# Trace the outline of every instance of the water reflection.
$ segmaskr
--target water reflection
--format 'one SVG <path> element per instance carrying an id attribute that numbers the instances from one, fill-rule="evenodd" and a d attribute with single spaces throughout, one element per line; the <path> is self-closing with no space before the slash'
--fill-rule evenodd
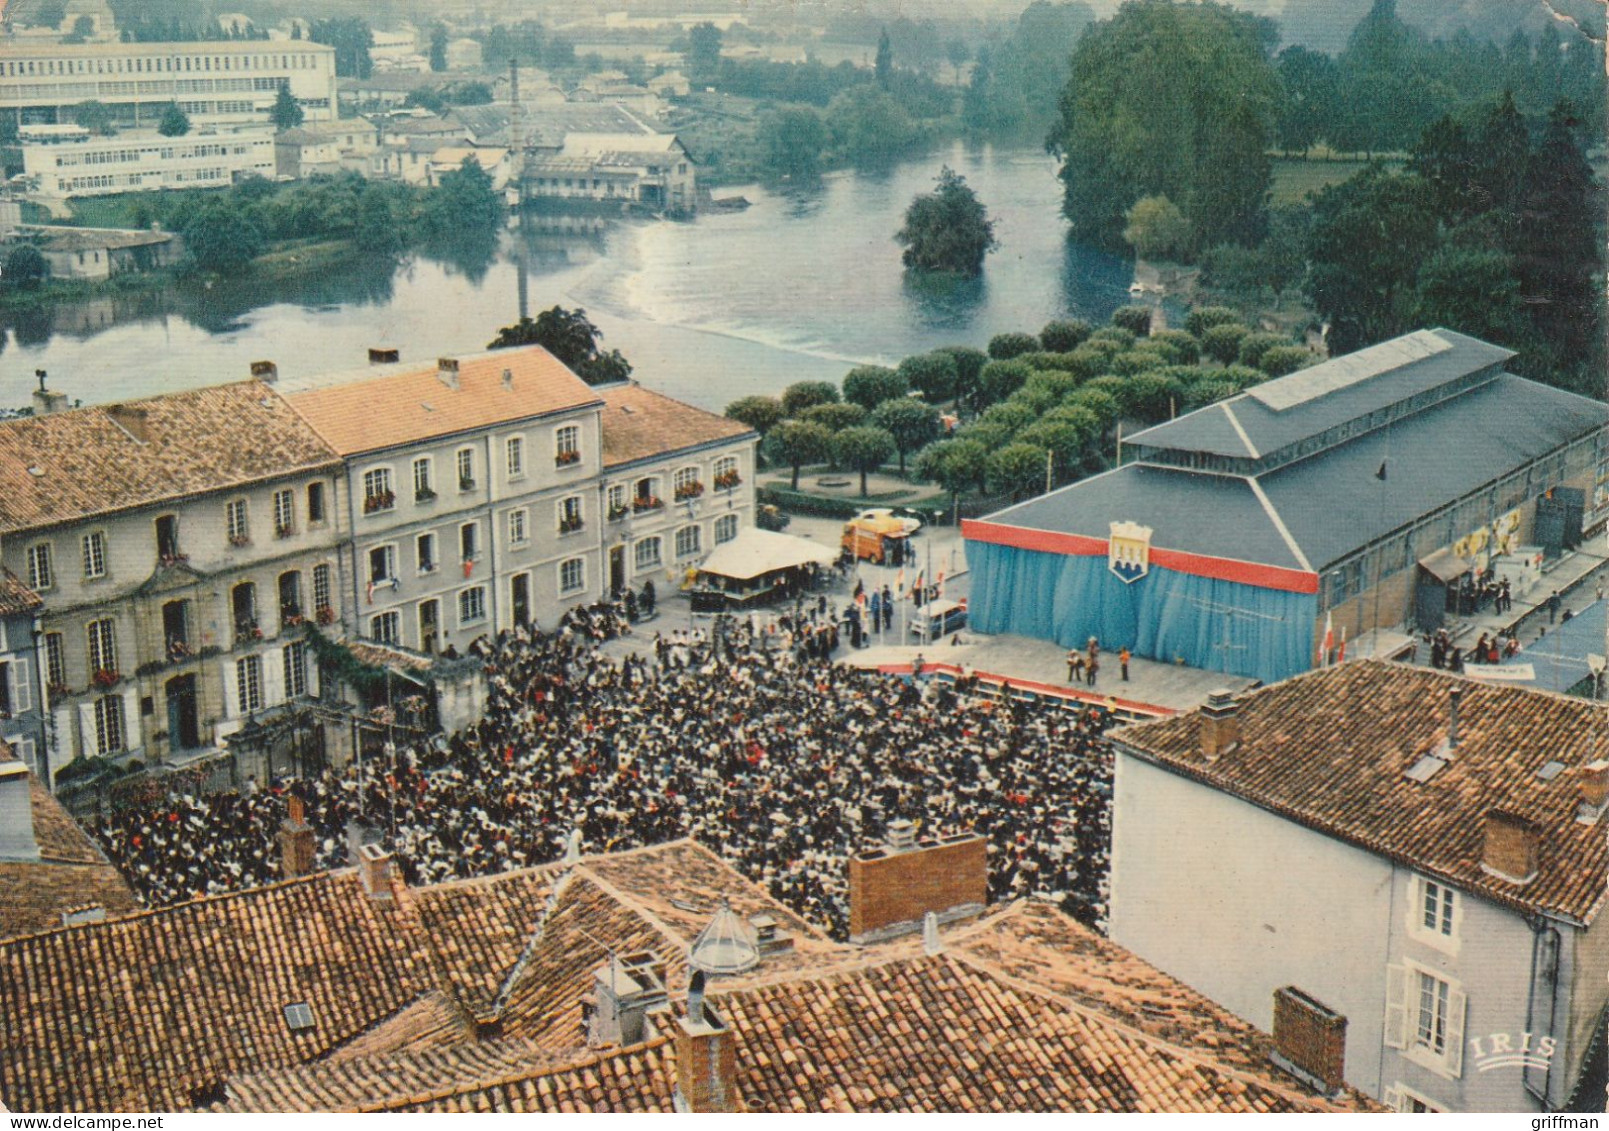
<path id="1" fill-rule="evenodd" d="M 954 332 L 972 329 L 978 312 L 988 301 L 987 276 L 967 277 L 952 274 L 919 272 L 906 270 L 902 282 L 908 309 L 926 329 Z"/>

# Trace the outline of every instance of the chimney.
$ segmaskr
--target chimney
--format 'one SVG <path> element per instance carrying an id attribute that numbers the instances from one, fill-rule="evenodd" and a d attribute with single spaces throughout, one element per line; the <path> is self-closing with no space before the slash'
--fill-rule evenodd
<path id="1" fill-rule="evenodd" d="M 890 822 L 887 828 L 886 839 L 887 846 L 894 851 L 908 851 L 916 846 L 916 825 L 909 819 L 897 819 Z"/>
<path id="2" fill-rule="evenodd" d="M 10 748 L 0 740 L 0 860 L 33 861 L 40 859 L 39 849 L 35 838 L 31 791 L 31 775 L 25 764 L 11 759 Z"/>
<path id="3" fill-rule="evenodd" d="M 1599 760 L 1581 767 L 1576 771 L 1578 797 L 1577 820 L 1586 824 L 1595 824 L 1601 817 L 1609 801 L 1609 760 Z"/>
<path id="4" fill-rule="evenodd" d="M 1537 824 L 1519 815 L 1497 809 L 1488 809 L 1484 816 L 1484 838 L 1481 869 L 1499 879 L 1521 885 L 1530 883 L 1537 876 L 1541 829 Z"/>
<path id="5" fill-rule="evenodd" d="M 855 945 L 882 941 L 920 931 L 927 913 L 935 913 L 940 924 L 981 913 L 988 897 L 987 846 L 985 839 L 971 833 L 906 842 L 908 832 L 897 822 L 890 825 L 888 845 L 853 856 L 848 863 L 850 895 L 850 939 Z"/>
<path id="6" fill-rule="evenodd" d="M 1199 729 L 1200 744 L 1202 756 L 1209 762 L 1215 761 L 1218 757 L 1235 749 L 1239 744 L 1240 738 L 1239 705 L 1228 689 L 1218 689 L 1209 693 L 1206 703 L 1200 710 Z"/>
<path id="7" fill-rule="evenodd" d="M 438 363 L 438 378 L 445 386 L 456 391 L 459 387 L 460 362 L 456 359 L 448 358 L 439 358 Z"/>
<path id="8" fill-rule="evenodd" d="M 686 1016 L 679 1018 L 674 1037 L 677 1079 L 674 1100 L 675 1110 L 687 1113 L 729 1113 L 746 1109 L 737 1092 L 735 1047 L 731 1030 L 704 996 L 704 973 L 694 972 L 688 994 Z"/>
<path id="9" fill-rule="evenodd" d="M 124 404 L 115 404 L 107 407 L 105 411 L 114 423 L 138 443 L 145 444 L 149 442 L 148 418 L 147 410 L 143 407 Z"/>
<path id="10" fill-rule="evenodd" d="M 1333 1095 L 1344 1086 L 1345 1049 L 1348 1019 L 1295 987 L 1287 986 L 1275 991 L 1273 1021 L 1274 1048 L 1271 1058 L 1277 1066 L 1325 1095 Z"/>
<path id="11" fill-rule="evenodd" d="M 39 382 L 39 388 L 32 393 L 33 413 L 37 418 L 65 410 L 67 406 L 67 394 L 46 389 L 47 371 L 39 368 L 34 373 Z"/>
<path id="12" fill-rule="evenodd" d="M 1455 684 L 1449 691 L 1449 718 L 1446 748 L 1449 753 L 1456 751 L 1459 743 L 1459 707 L 1464 690 L 1462 686 Z"/>
<path id="13" fill-rule="evenodd" d="M 364 889 L 370 898 L 378 902 L 389 902 L 393 897 L 391 885 L 392 875 L 392 855 L 377 844 L 364 844 L 359 851 L 359 875 Z"/>
<path id="14" fill-rule="evenodd" d="M 271 361 L 253 361 L 250 366 L 251 375 L 254 379 L 266 384 L 273 384 L 277 382 L 278 376 L 277 364 Z"/>
<path id="15" fill-rule="evenodd" d="M 514 376 L 511 368 L 504 368 L 502 371 L 502 385 L 505 390 L 512 391 L 514 384 Z"/>
<path id="16" fill-rule="evenodd" d="M 371 347 L 368 351 L 369 365 L 384 365 L 397 364 L 400 360 L 400 350 L 392 347 Z"/>
<path id="17" fill-rule="evenodd" d="M 795 941 L 792 935 L 778 930 L 778 923 L 774 916 L 764 913 L 759 913 L 750 917 L 749 922 L 754 931 L 757 945 L 762 959 L 778 954 L 791 952 L 794 948 Z"/>
<path id="18" fill-rule="evenodd" d="M 924 953 L 929 956 L 939 955 L 943 950 L 943 945 L 939 931 L 938 915 L 934 912 L 928 911 L 923 918 L 923 943 Z"/>
<path id="19" fill-rule="evenodd" d="M 596 972 L 592 994 L 582 1004 L 587 1043 L 590 1048 L 627 1047 L 640 1043 L 654 1035 L 648 1014 L 667 1007 L 668 995 L 663 979 L 664 965 L 655 955 L 649 953 L 617 958 L 611 956 L 610 962 Z"/>
<path id="20" fill-rule="evenodd" d="M 279 838 L 281 853 L 281 873 L 283 878 L 290 879 L 309 874 L 313 871 L 315 859 L 315 832 L 305 819 L 305 804 L 299 796 L 291 795 L 288 801 L 288 814 L 280 829 Z"/>

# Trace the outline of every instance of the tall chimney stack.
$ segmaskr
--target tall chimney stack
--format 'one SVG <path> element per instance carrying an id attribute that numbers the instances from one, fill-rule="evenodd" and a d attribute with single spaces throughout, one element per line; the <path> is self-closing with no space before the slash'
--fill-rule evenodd
<path id="1" fill-rule="evenodd" d="M 1447 740 L 1447 750 L 1451 752 L 1456 751 L 1459 743 L 1459 726 L 1460 720 L 1459 709 L 1464 690 L 1462 686 L 1455 684 L 1449 691 L 1449 718 Z"/>
<path id="2" fill-rule="evenodd" d="M 65 393 L 50 390 L 46 387 L 47 371 L 39 368 L 34 373 L 39 382 L 39 388 L 32 393 L 32 404 L 34 415 L 39 418 L 67 409 L 67 397 Z"/>
<path id="3" fill-rule="evenodd" d="M 250 366 L 251 375 L 255 379 L 266 384 L 273 384 L 277 382 L 278 376 L 277 364 L 272 361 L 265 360 L 252 362 Z"/>
<path id="4" fill-rule="evenodd" d="M 361 883 L 368 896 L 377 902 L 390 902 L 393 897 L 391 885 L 393 861 L 392 855 L 379 844 L 363 844 L 358 853 L 359 859 L 358 867 Z"/>
<path id="5" fill-rule="evenodd" d="M 674 1038 L 675 1042 L 677 1083 L 674 1096 L 675 1110 L 688 1113 L 723 1113 L 740 1112 L 746 1109 L 736 1087 L 736 1052 L 732 1032 L 704 995 L 704 973 L 695 970 L 689 987 L 686 1016 L 679 1018 Z"/>
<path id="6" fill-rule="evenodd" d="M 395 364 L 400 361 L 400 350 L 393 347 L 371 347 L 368 351 L 368 358 L 369 364 L 374 366 Z"/>
<path id="7" fill-rule="evenodd" d="M 1209 693 L 1206 703 L 1200 710 L 1199 735 L 1202 755 L 1209 763 L 1238 746 L 1240 739 L 1239 705 L 1228 689 L 1218 689 Z"/>
<path id="8" fill-rule="evenodd" d="M 1578 799 L 1577 820 L 1586 824 L 1595 824 L 1601 817 L 1609 800 L 1609 760 L 1597 760 L 1576 770 Z"/>
<path id="9" fill-rule="evenodd" d="M 460 362 L 456 359 L 448 358 L 438 358 L 438 379 L 449 388 L 455 390 L 459 389 Z"/>
<path id="10" fill-rule="evenodd" d="M 12 752 L 4 742 L 0 740 L 0 860 L 21 861 L 38 861 L 40 854 L 34 831 L 30 773 L 24 762 L 12 760 Z"/>
<path id="11" fill-rule="evenodd" d="M 1294 986 L 1287 986 L 1275 991 L 1273 1021 L 1274 1050 L 1271 1058 L 1276 1065 L 1310 1086 L 1330 1096 L 1344 1087 L 1345 1049 L 1348 1019 Z"/>
<path id="12" fill-rule="evenodd" d="M 949 923 L 981 912 L 987 902 L 988 882 L 987 844 L 984 838 L 970 833 L 916 841 L 910 822 L 891 822 L 887 845 L 851 857 L 848 864 L 850 895 L 850 939 L 856 945 L 881 941 L 921 931 L 926 915 L 934 912 L 939 923 Z"/>
<path id="13" fill-rule="evenodd" d="M 1482 869 L 1500 880 L 1521 885 L 1534 881 L 1538 871 L 1541 830 L 1534 822 L 1522 816 L 1498 809 L 1488 809 L 1484 815 Z"/>
<path id="14" fill-rule="evenodd" d="M 299 796 L 291 795 L 287 804 L 287 819 L 282 823 L 279 835 L 281 854 L 281 875 L 288 880 L 313 872 L 315 857 L 315 832 L 305 818 L 305 804 Z"/>

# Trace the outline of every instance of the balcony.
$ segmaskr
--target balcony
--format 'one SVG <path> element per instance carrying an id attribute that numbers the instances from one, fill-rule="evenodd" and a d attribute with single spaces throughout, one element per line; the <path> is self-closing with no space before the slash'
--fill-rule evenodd
<path id="1" fill-rule="evenodd" d="M 674 493 L 675 500 L 679 502 L 700 497 L 704 492 L 704 487 L 701 482 L 696 481 L 684 484 L 675 488 Z"/>
<path id="2" fill-rule="evenodd" d="M 633 500 L 632 507 L 633 512 L 639 514 L 647 513 L 661 509 L 665 506 L 664 501 L 655 496 L 639 496 Z"/>

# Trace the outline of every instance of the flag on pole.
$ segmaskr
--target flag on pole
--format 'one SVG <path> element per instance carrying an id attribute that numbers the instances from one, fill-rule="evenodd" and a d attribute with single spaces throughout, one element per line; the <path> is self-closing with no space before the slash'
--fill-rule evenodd
<path id="1" fill-rule="evenodd" d="M 924 572 L 919 570 L 911 593 L 919 599 L 923 588 L 924 580 Z"/>
<path id="2" fill-rule="evenodd" d="M 1388 479 L 1387 462 L 1383 460 L 1375 474 L 1376 478 L 1381 481 L 1385 481 Z"/>
<path id="3" fill-rule="evenodd" d="M 1332 614 L 1327 611 L 1324 636 L 1318 659 L 1318 666 L 1325 666 L 1334 644 L 1334 638 L 1332 618 Z"/>
<path id="4" fill-rule="evenodd" d="M 942 597 L 942 593 L 945 574 L 943 570 L 940 570 L 936 578 L 935 586 L 938 596 Z"/>
<path id="5" fill-rule="evenodd" d="M 1344 663 L 1346 650 L 1347 628 L 1343 625 L 1337 659 L 1337 663 Z"/>

